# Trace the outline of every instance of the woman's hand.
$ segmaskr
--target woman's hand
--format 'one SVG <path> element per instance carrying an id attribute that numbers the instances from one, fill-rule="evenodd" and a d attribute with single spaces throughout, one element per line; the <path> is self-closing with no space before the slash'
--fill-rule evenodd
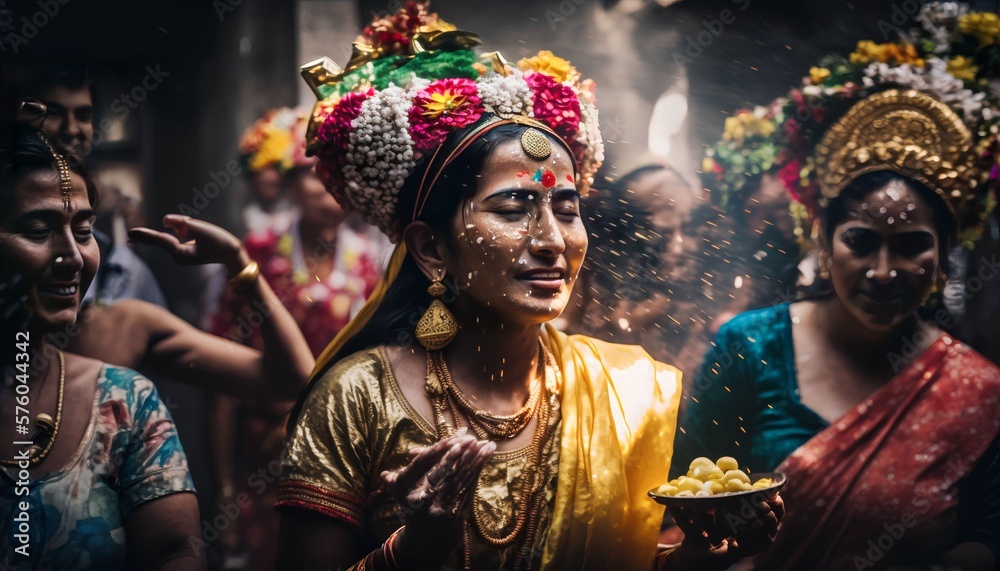
<path id="1" fill-rule="evenodd" d="M 239 239 L 225 229 L 213 224 L 187 216 L 175 214 L 169 214 L 163 217 L 163 225 L 172 230 L 173 234 L 142 227 L 134 228 L 127 233 L 132 241 L 155 245 L 165 250 L 180 265 L 197 265 L 213 263 L 224 264 L 230 277 L 235 276 L 250 262 L 249 257 L 243 249 Z"/>
<path id="2" fill-rule="evenodd" d="M 707 569 L 725 569 L 742 559 L 762 552 L 770 546 L 777 534 L 780 521 L 784 515 L 784 504 L 779 494 L 769 498 L 754 494 L 738 506 L 717 509 L 713 512 L 701 512 L 690 509 L 671 508 L 671 513 L 675 522 L 686 535 L 679 547 L 665 557 L 659 569 L 668 570 Z"/>
<path id="3" fill-rule="evenodd" d="M 395 545 L 397 559 L 437 566 L 456 548 L 461 540 L 462 527 L 475 491 L 480 472 L 495 450 L 496 443 L 479 440 L 464 432 L 442 440 L 431 446 L 411 451 L 414 456 L 408 465 L 397 471 L 383 472 L 381 476 L 387 488 L 402 508 L 405 525 Z"/>

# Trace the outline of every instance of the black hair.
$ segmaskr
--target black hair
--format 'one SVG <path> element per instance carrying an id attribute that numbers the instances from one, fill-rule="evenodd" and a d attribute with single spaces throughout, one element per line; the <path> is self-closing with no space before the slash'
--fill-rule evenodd
<path id="1" fill-rule="evenodd" d="M 291 411 L 288 422 L 289 431 L 294 427 L 306 397 L 318 379 L 332 366 L 345 357 L 373 346 L 388 344 L 406 344 L 413 341 L 415 324 L 431 302 L 431 297 L 426 291 L 430 283 L 411 256 L 407 255 L 396 278 L 388 288 L 378 308 L 368 321 L 328 362 L 324 369 L 316 372 Z M 451 236 L 451 223 L 465 201 L 477 188 L 480 173 L 485 169 L 487 159 L 495 149 L 506 142 L 517 140 L 528 127 L 517 123 L 511 123 L 494 128 L 472 142 L 442 172 L 417 220 L 425 222 L 440 236 L 450 242 L 458 238 Z M 415 173 L 410 175 L 399 193 L 396 216 L 404 222 L 413 219 L 416 197 L 422 177 Z M 440 152 L 446 154 L 464 139 L 464 135 L 491 117 L 485 116 L 478 123 L 451 134 Z M 450 291 L 444 295 L 444 302 L 457 291 L 456 284 L 446 277 L 445 282 Z"/>
<path id="2" fill-rule="evenodd" d="M 90 72 L 86 66 L 78 65 L 47 65 L 16 69 L 11 75 L 15 77 L 10 83 L 10 87 L 3 96 L 3 111 L 0 115 L 4 120 L 13 119 L 16 108 L 20 101 L 26 98 L 35 99 L 41 99 L 44 93 L 54 88 L 62 87 L 72 91 L 84 89 L 91 91 L 91 96 L 93 90 Z"/>
<path id="3" fill-rule="evenodd" d="M 17 123 L 0 123 L 0 204 L 5 206 L 10 192 L 23 178 L 36 171 L 47 170 L 58 172 L 56 161 L 51 149 L 56 148 L 45 134 L 33 127 Z M 98 201 L 97 189 L 92 180 L 83 168 L 67 160 L 71 170 L 82 177 L 86 185 L 90 206 L 95 207 Z"/>
<path id="4" fill-rule="evenodd" d="M 896 181 L 903 183 L 907 188 L 933 209 L 933 222 L 940 241 L 939 252 L 940 266 L 946 274 L 949 268 L 948 252 L 957 239 L 957 231 L 955 219 L 943 198 L 935 191 L 919 181 L 893 171 L 881 170 L 867 173 L 857 177 L 834 198 L 828 204 L 820 213 L 821 228 L 828 248 L 831 247 L 834 230 L 847 219 L 851 205 L 861 200 L 867 195 Z"/>

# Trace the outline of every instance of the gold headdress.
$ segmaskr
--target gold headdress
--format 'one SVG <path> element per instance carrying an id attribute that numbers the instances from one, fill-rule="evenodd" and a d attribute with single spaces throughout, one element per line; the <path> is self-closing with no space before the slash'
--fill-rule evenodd
<path id="1" fill-rule="evenodd" d="M 894 89 L 871 95 L 855 105 L 827 131 L 816 151 L 818 179 L 822 196 L 828 200 L 834 198 L 858 176 L 871 172 L 889 170 L 919 181 L 939 194 L 957 218 L 962 218 L 968 204 L 975 204 L 980 177 L 972 133 L 954 111 L 945 104 L 919 91 Z"/>

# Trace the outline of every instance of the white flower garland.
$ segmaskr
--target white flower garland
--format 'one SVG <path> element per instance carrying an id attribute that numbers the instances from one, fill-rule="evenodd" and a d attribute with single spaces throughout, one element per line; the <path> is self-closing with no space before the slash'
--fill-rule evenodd
<path id="1" fill-rule="evenodd" d="M 576 139 L 587 150 L 581 165 L 580 180 L 586 189 L 592 185 L 597 168 L 587 168 L 588 165 L 598 166 L 604 161 L 604 147 L 602 135 L 599 128 L 598 111 L 597 107 L 592 103 L 581 101 L 581 123 Z"/>
<path id="2" fill-rule="evenodd" d="M 413 104 L 414 91 L 391 85 L 362 102 L 360 115 L 353 122 L 346 156 L 347 162 L 342 171 L 348 188 L 346 193 L 352 206 L 366 217 L 366 221 L 382 230 L 394 242 L 398 241 L 399 231 L 395 222 L 399 191 L 416 165 L 413 143 L 409 133 L 409 120 L 408 113 Z"/>
<path id="3" fill-rule="evenodd" d="M 936 45 L 934 51 L 937 55 L 950 53 L 950 40 L 957 18 L 969 12 L 969 7 L 966 3 L 954 2 L 933 2 L 923 5 L 915 18 L 926 32 L 933 38 Z"/>
<path id="4" fill-rule="evenodd" d="M 894 83 L 924 92 L 948 105 L 961 115 L 966 123 L 972 125 L 977 124 L 985 118 L 983 114 L 985 93 L 977 93 L 965 88 L 963 81 L 947 73 L 945 60 L 937 58 L 931 58 L 926 61 L 927 66 L 922 68 L 909 65 L 891 66 L 885 63 L 871 63 L 864 72 L 863 84 L 867 87 L 885 83 Z"/>
<path id="5" fill-rule="evenodd" d="M 379 228 L 395 243 L 399 240 L 401 227 L 397 214 L 400 191 L 422 157 L 415 149 L 410 132 L 409 112 L 418 93 L 431 82 L 414 76 L 405 87 L 391 85 L 362 102 L 360 115 L 352 122 L 350 138 L 345 155 L 345 164 L 341 171 L 345 183 L 344 194 L 350 206 L 361 213 L 367 222 Z M 519 115 L 533 117 L 533 94 L 521 71 L 513 70 L 507 77 L 492 72 L 477 80 L 477 91 L 483 106 L 503 116 Z M 575 139 L 586 147 L 587 155 L 580 173 L 580 182 L 588 188 L 599 165 L 604 159 L 604 146 L 599 128 L 597 108 L 594 104 L 581 100 L 581 124 Z"/>
<path id="6" fill-rule="evenodd" d="M 504 116 L 513 115 L 522 115 L 533 118 L 533 95 L 522 74 L 519 70 L 514 70 L 507 76 L 491 73 L 477 81 L 478 94 L 484 106 L 490 108 L 500 115 Z"/>

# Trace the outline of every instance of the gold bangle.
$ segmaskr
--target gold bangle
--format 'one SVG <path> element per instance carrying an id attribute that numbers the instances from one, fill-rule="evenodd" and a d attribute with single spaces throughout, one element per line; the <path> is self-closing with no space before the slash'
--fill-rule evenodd
<path id="1" fill-rule="evenodd" d="M 238 294 L 246 292 L 256 280 L 259 274 L 259 266 L 256 261 L 252 261 L 239 273 L 228 281 L 233 290 Z"/>

